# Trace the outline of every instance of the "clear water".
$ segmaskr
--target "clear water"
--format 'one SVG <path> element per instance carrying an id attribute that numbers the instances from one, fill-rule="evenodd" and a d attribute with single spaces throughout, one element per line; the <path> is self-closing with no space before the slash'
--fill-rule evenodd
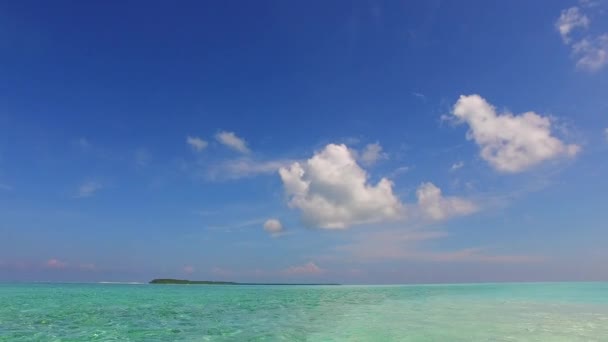
<path id="1" fill-rule="evenodd" d="M 608 283 L 539 283 L 529 284 L 431 285 L 419 286 L 236 286 L 57 284 L 0 284 L 0 341 L 287 341 L 569 341 L 608 341 Z"/>

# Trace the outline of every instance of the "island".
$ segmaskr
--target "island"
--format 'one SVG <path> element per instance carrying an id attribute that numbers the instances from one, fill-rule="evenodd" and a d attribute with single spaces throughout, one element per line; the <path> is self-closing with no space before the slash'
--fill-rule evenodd
<path id="1" fill-rule="evenodd" d="M 242 283 L 222 281 L 197 281 L 180 279 L 162 278 L 154 279 L 149 282 L 149 284 L 162 284 L 193 285 L 313 285 L 317 286 L 322 285 L 341 285 L 334 283 Z"/>

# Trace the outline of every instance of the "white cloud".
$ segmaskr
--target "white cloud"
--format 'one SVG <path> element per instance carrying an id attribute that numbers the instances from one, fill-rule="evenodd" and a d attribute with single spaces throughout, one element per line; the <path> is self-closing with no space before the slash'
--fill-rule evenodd
<path id="1" fill-rule="evenodd" d="M 606 33 L 594 38 L 586 38 L 572 45 L 573 53 L 578 59 L 576 65 L 580 68 L 591 72 L 599 70 L 608 64 L 608 33 Z"/>
<path id="2" fill-rule="evenodd" d="M 372 144 L 368 144 L 364 149 L 358 159 L 365 165 L 373 165 L 378 161 L 382 159 L 387 159 L 388 155 L 382 151 L 382 146 L 378 143 L 374 143 Z"/>
<path id="3" fill-rule="evenodd" d="M 464 162 L 462 161 L 460 161 L 455 163 L 451 166 L 450 170 L 453 171 L 457 170 L 463 167 L 464 166 Z"/>
<path id="4" fill-rule="evenodd" d="M 278 171 L 282 167 L 287 166 L 294 162 L 291 160 L 275 160 L 261 161 L 250 159 L 252 158 L 241 158 L 224 161 L 210 167 L 207 176 L 212 179 L 239 179 L 264 174 L 272 174 Z"/>
<path id="5" fill-rule="evenodd" d="M 573 7 L 564 10 L 563 9 L 560 16 L 555 24 L 556 29 L 558 30 L 565 44 L 567 44 L 571 42 L 570 34 L 574 29 L 579 28 L 588 28 L 590 21 L 588 17 L 582 13 L 578 7 Z"/>
<path id="6" fill-rule="evenodd" d="M 236 151 L 243 153 L 250 153 L 250 151 L 245 140 L 236 136 L 234 132 L 222 131 L 216 135 L 217 141 L 226 146 Z"/>
<path id="7" fill-rule="evenodd" d="M 267 220 L 266 220 L 263 226 L 264 230 L 269 233 L 273 234 L 277 234 L 282 233 L 284 229 L 282 223 L 277 219 L 269 219 Z"/>
<path id="8" fill-rule="evenodd" d="M 604 131 L 604 134 L 607 141 L 608 141 L 608 129 L 607 127 Z"/>
<path id="9" fill-rule="evenodd" d="M 417 92 L 412 92 L 411 94 L 416 97 L 424 101 L 426 101 L 426 96 L 424 94 Z"/>
<path id="10" fill-rule="evenodd" d="M 192 147 L 195 151 L 199 152 L 206 148 L 208 146 L 208 142 L 198 137 L 195 137 L 187 136 L 186 141 L 186 143 Z"/>
<path id="11" fill-rule="evenodd" d="M 432 183 L 428 182 L 420 185 L 417 190 L 416 194 L 418 201 L 418 209 L 424 218 L 437 221 L 446 219 L 451 217 L 468 215 L 473 213 L 478 210 L 477 206 L 472 202 L 458 197 L 444 197 L 440 189 Z"/>
<path id="12" fill-rule="evenodd" d="M 555 25 L 561 36 L 564 43 L 571 46 L 573 56 L 577 58 L 576 64 L 577 68 L 592 72 L 597 71 L 608 65 L 608 33 L 604 33 L 597 36 L 588 36 L 584 38 L 573 41 L 570 35 L 573 30 L 577 28 L 586 29 L 589 27 L 591 20 L 577 7 L 573 7 L 562 11 Z M 588 9 L 595 7 L 597 3 L 590 1 L 580 1 L 581 5 Z"/>
<path id="13" fill-rule="evenodd" d="M 299 266 L 292 266 L 287 269 L 283 272 L 289 275 L 316 275 L 321 274 L 325 272 L 325 270 L 316 265 L 314 262 L 308 262 L 307 264 Z"/>
<path id="14" fill-rule="evenodd" d="M 568 145 L 551 135 L 551 118 L 541 116 L 533 112 L 527 112 L 520 115 L 515 115 L 511 113 L 497 113 L 495 108 L 479 95 L 462 95 L 453 107 L 453 115 L 462 122 L 466 122 L 469 126 L 466 139 L 474 140 L 481 149 L 481 157 L 498 171 L 514 173 L 523 171 L 544 161 L 562 156 L 575 156 L 581 148 L 577 145 L 572 144 Z"/>
<path id="15" fill-rule="evenodd" d="M 330 229 L 342 229 L 352 225 L 397 219 L 402 215 L 403 207 L 400 201 L 393 193 L 392 182 L 383 177 L 376 185 L 368 184 L 368 174 L 357 163 L 351 151 L 344 145 L 329 144 L 322 151 L 318 152 L 311 158 L 304 162 L 295 162 L 291 166 L 280 168 L 279 172 L 286 192 L 289 197 L 289 206 L 300 210 L 305 222 L 312 226 Z"/>
<path id="16" fill-rule="evenodd" d="M 78 189 L 77 193 L 75 197 L 78 198 L 84 198 L 93 196 L 98 190 L 102 189 L 102 185 L 100 183 L 92 181 L 90 181 L 82 184 Z"/>

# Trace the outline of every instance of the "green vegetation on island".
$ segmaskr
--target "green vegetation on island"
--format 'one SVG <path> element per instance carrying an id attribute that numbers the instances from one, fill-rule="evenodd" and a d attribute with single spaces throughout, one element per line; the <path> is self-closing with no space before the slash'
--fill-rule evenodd
<path id="1" fill-rule="evenodd" d="M 154 279 L 149 282 L 151 284 L 169 284 L 192 285 L 340 285 L 333 283 L 302 283 L 298 284 L 294 283 L 242 283 L 222 281 L 197 281 L 178 279 L 164 278 L 159 279 Z"/>

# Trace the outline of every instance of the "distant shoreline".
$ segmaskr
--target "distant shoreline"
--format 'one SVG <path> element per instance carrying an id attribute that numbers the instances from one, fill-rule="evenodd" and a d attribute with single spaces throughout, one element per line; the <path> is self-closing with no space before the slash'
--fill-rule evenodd
<path id="1" fill-rule="evenodd" d="M 312 285 L 316 286 L 327 285 L 336 286 L 341 285 L 336 283 L 241 283 L 237 282 L 217 281 L 198 281 L 179 279 L 163 278 L 158 279 L 154 279 L 149 282 L 149 284 L 162 285 L 266 285 L 264 286 L 273 285 Z"/>

